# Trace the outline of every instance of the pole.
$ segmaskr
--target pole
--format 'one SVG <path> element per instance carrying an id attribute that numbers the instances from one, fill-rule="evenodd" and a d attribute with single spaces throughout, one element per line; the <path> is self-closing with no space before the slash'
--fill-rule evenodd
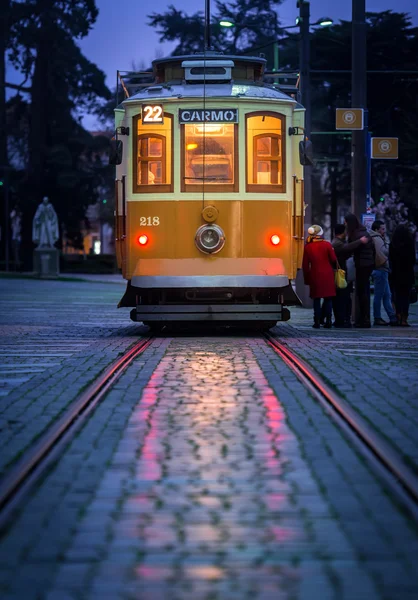
<path id="1" fill-rule="evenodd" d="M 365 0 L 352 0 L 352 108 L 361 108 L 366 109 L 367 93 L 366 50 Z M 351 211 L 360 219 L 366 208 L 367 188 L 367 142 L 368 138 L 367 123 L 367 113 L 365 121 L 366 128 L 362 131 L 353 129 L 351 146 L 352 156 L 351 197 Z"/>
<path id="2" fill-rule="evenodd" d="M 311 135 L 311 99 L 310 76 L 310 36 L 309 32 L 310 24 L 310 3 L 304 0 L 300 0 L 296 3 L 299 8 L 300 42 L 300 78 L 301 96 L 302 104 L 305 108 L 305 135 L 310 141 Z M 311 180 L 312 172 L 312 167 L 304 166 L 304 188 L 305 202 L 307 205 L 305 213 L 305 223 L 308 228 L 312 223 L 312 184 Z"/>
<path id="3" fill-rule="evenodd" d="M 331 192 L 330 196 L 331 204 L 331 212 L 330 216 L 331 224 L 331 237 L 334 237 L 335 233 L 335 227 L 337 223 L 338 213 L 338 207 L 337 184 L 337 178 L 338 168 L 335 164 L 331 165 L 328 162 L 328 167 L 330 172 L 331 180 Z"/>
<path id="4" fill-rule="evenodd" d="M 210 0 L 205 0 L 205 30 L 204 35 L 205 43 L 204 48 L 205 46 L 205 50 L 209 50 L 211 42 L 210 37 Z"/>
<path id="5" fill-rule="evenodd" d="M 367 159 L 366 180 L 366 212 L 369 212 L 371 208 L 371 135 L 367 126 L 366 137 L 366 155 Z M 367 114 L 367 123 L 368 121 L 368 112 Z"/>
<path id="6" fill-rule="evenodd" d="M 4 214 L 4 229 L 5 251 L 5 270 L 8 272 L 10 269 L 10 226 L 9 203 L 9 172 L 12 167 L 6 166 L 0 166 L 0 173 L 2 173 L 3 180 L 3 184 Z"/>
<path id="7" fill-rule="evenodd" d="M 277 40 L 276 40 L 273 45 L 273 71 L 277 72 L 279 68 L 279 45 Z M 277 12 L 274 13 L 275 27 L 275 35 L 277 35 L 278 25 L 278 19 Z"/>
<path id="8" fill-rule="evenodd" d="M 274 42 L 273 51 L 274 49 L 274 56 L 273 71 L 277 72 L 279 68 L 279 52 L 278 41 Z"/>
<path id="9" fill-rule="evenodd" d="M 299 9 L 299 23 L 300 33 L 299 54 L 300 76 L 301 101 L 305 109 L 305 135 L 309 140 L 311 136 L 311 101 L 310 78 L 310 3 L 304 0 L 300 0 L 296 2 Z M 310 166 L 304 166 L 303 170 L 304 186 L 304 201 L 306 205 L 304 223 L 304 235 L 306 238 L 307 233 L 307 229 L 312 223 L 312 189 L 311 176 L 312 170 Z M 309 287 L 304 284 L 302 270 L 298 270 L 295 285 L 297 294 L 305 308 L 312 308 L 312 303 L 309 294 Z"/>

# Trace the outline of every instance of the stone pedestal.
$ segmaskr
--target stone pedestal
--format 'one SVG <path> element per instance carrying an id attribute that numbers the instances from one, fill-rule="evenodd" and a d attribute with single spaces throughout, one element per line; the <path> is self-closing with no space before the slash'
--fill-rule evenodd
<path id="1" fill-rule="evenodd" d="M 57 278 L 59 274 L 59 251 L 55 248 L 36 248 L 34 251 L 33 261 L 35 274 L 40 278 Z"/>

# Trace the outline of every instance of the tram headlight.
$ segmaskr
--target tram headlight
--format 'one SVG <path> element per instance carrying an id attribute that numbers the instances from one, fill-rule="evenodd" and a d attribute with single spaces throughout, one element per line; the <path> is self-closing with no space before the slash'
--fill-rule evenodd
<path id="1" fill-rule="evenodd" d="M 223 247 L 225 243 L 225 236 L 223 230 L 218 225 L 212 224 L 204 224 L 197 230 L 195 238 L 195 244 L 200 251 L 209 254 L 213 254 L 219 252 Z"/>

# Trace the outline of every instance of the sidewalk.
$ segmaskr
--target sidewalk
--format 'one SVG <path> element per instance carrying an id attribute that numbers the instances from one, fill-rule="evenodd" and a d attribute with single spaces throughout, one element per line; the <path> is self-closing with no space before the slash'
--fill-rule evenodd
<path id="1" fill-rule="evenodd" d="M 96 274 L 74 273 L 60 273 L 56 280 L 60 281 L 64 280 L 77 281 L 86 281 L 98 283 L 113 283 L 126 285 L 126 282 L 120 273 L 108 274 Z M 0 271 L 0 278 L 21 279 L 32 279 L 41 280 L 41 278 L 35 277 L 34 272 L 10 272 Z"/>

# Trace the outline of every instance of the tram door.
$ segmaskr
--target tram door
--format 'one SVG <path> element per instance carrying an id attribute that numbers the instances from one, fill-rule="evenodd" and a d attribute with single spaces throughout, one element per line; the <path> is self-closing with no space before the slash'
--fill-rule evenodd
<path id="1" fill-rule="evenodd" d="M 304 249 L 304 180 L 294 175 L 293 178 L 293 196 L 292 219 L 292 238 L 293 242 L 292 249 L 294 271 L 301 267 Z"/>

